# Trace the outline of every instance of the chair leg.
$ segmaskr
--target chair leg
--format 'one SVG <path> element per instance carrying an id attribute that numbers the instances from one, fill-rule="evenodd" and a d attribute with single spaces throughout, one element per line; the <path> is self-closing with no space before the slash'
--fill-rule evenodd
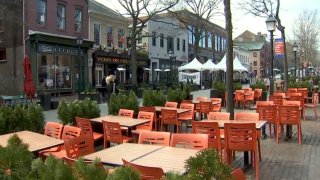
<path id="1" fill-rule="evenodd" d="M 316 107 L 314 107 L 314 110 L 315 120 L 319 119 L 317 117 L 317 111 Z"/>
<path id="2" fill-rule="evenodd" d="M 276 142 L 278 145 L 279 134 L 279 130 L 277 128 L 276 135 Z M 280 123 L 279 126 L 280 128 Z M 277 126 L 278 126 L 278 125 L 277 124 Z"/>
<path id="3" fill-rule="evenodd" d="M 254 179 L 258 180 L 259 178 L 259 161 L 256 159 L 258 158 L 257 155 L 256 150 L 254 153 L 255 155 L 255 159 L 254 157 L 255 161 L 254 159 L 255 165 L 255 170 L 256 172 L 255 171 L 256 178 Z"/>
<path id="4" fill-rule="evenodd" d="M 259 161 L 261 161 L 262 160 L 261 155 L 261 151 L 260 142 L 260 138 L 258 138 L 258 149 L 259 153 L 258 151 L 259 155 Z"/>

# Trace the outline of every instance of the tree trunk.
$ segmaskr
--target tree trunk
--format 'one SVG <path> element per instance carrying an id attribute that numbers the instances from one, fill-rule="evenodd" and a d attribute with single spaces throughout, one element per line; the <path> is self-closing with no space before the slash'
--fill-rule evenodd
<path id="1" fill-rule="evenodd" d="M 283 58 L 284 62 L 284 90 L 286 93 L 288 86 L 288 66 L 287 57 L 286 44 L 286 40 L 284 28 L 281 32 L 281 35 L 284 42 L 284 60 Z"/>
<path id="2" fill-rule="evenodd" d="M 136 58 L 137 56 L 136 45 L 136 41 L 135 37 L 131 37 L 131 64 L 130 62 L 131 66 L 131 83 L 132 87 L 137 85 L 137 62 Z"/>
<path id="3" fill-rule="evenodd" d="M 230 115 L 230 119 L 234 119 L 234 113 L 233 94 L 233 50 L 232 31 L 233 27 L 232 26 L 232 20 L 230 4 L 230 0 L 224 0 L 224 8 L 226 24 L 227 36 L 227 53 L 226 62 L 227 66 L 226 73 L 226 86 L 227 98 L 226 107 L 228 113 L 229 111 Z"/>

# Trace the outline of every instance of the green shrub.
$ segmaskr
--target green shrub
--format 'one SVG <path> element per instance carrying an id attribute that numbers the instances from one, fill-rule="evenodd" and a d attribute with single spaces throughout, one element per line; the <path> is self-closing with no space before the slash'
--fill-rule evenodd
<path id="1" fill-rule="evenodd" d="M 40 158 L 37 159 L 32 162 L 32 168 L 28 176 L 29 179 L 38 180 L 62 180 L 66 179 L 70 180 L 74 180 L 78 179 L 73 176 L 72 169 L 61 160 L 59 159 L 55 159 L 54 157 L 50 156 L 44 161 Z"/>
<path id="2" fill-rule="evenodd" d="M 189 99 L 190 91 L 191 93 L 191 88 L 189 84 L 185 84 L 183 87 L 183 99 L 189 100 L 187 99 Z"/>
<path id="3" fill-rule="evenodd" d="M 28 145 L 21 142 L 23 141 L 16 135 L 13 135 L 8 141 L 8 145 L 5 147 L 0 147 L 0 179 L 25 179 L 25 175 L 26 175 L 30 172 L 31 168 L 31 163 L 34 155 L 29 151 L 28 150 Z"/>
<path id="4" fill-rule="evenodd" d="M 186 166 L 185 164 L 186 169 L 187 175 L 186 174 L 187 179 L 193 179 L 210 180 L 214 178 L 217 179 L 230 179 L 231 177 L 231 168 L 227 165 L 222 163 L 216 150 L 211 149 L 207 149 L 198 152 L 195 157 L 190 157 L 186 162 Z"/>
<path id="5" fill-rule="evenodd" d="M 233 89 L 236 90 L 241 90 L 242 88 L 242 84 L 238 82 L 234 83 L 233 84 Z"/>
<path id="6" fill-rule="evenodd" d="M 226 88 L 224 83 L 220 81 L 214 81 L 213 84 L 213 89 L 217 91 L 222 94 L 224 94 L 224 93 L 226 90 Z"/>
<path id="7" fill-rule="evenodd" d="M 42 108 L 40 106 L 36 105 L 24 106 L 19 105 L 12 108 L 13 107 L 4 106 L 0 107 L 0 134 L 5 134 L 18 131 L 24 130 L 28 130 L 38 132 L 40 133 L 43 132 L 44 121 L 44 117 Z"/>
<path id="8" fill-rule="evenodd" d="M 184 98 L 185 100 L 185 96 L 184 94 L 180 88 L 176 88 L 176 89 L 169 88 L 168 91 L 167 97 L 167 101 L 176 102 L 180 103 L 179 104 L 181 103 Z"/>
<path id="9" fill-rule="evenodd" d="M 109 114 L 113 115 L 117 115 L 120 109 L 129 109 L 134 110 L 135 114 L 137 114 L 139 110 L 139 102 L 137 97 L 134 91 L 130 91 L 129 95 L 123 94 L 125 93 L 119 93 L 117 96 L 114 92 L 110 97 L 110 101 L 108 105 L 108 108 Z"/>
<path id="10" fill-rule="evenodd" d="M 88 180 L 105 180 L 107 177 L 108 176 L 103 167 L 101 167 L 100 162 L 98 159 L 94 160 L 93 162 L 89 164 L 85 163 L 84 159 L 82 158 L 81 158 L 76 161 L 74 166 L 73 173 L 77 179 Z"/>
<path id="11" fill-rule="evenodd" d="M 138 172 L 134 170 L 130 167 L 120 167 L 116 168 L 114 172 L 107 177 L 107 180 L 140 180 L 140 176 Z"/>
<path id="12" fill-rule="evenodd" d="M 166 101 L 166 97 L 164 95 L 162 90 L 158 91 L 154 90 L 146 90 L 145 92 L 144 90 L 143 97 L 143 106 L 164 106 Z"/>
<path id="13" fill-rule="evenodd" d="M 257 80 L 255 84 L 251 84 L 250 86 L 253 90 L 256 89 L 262 89 L 262 91 L 267 91 L 266 85 L 264 81 L 259 81 Z"/>
<path id="14" fill-rule="evenodd" d="M 89 118 L 89 119 L 93 118 L 100 117 L 100 110 L 98 105 L 96 101 L 93 101 L 87 98 L 84 100 L 76 100 L 68 104 L 63 100 L 59 103 L 57 114 L 58 114 L 58 118 L 63 124 L 67 124 L 74 125 L 75 123 L 75 117 Z"/>

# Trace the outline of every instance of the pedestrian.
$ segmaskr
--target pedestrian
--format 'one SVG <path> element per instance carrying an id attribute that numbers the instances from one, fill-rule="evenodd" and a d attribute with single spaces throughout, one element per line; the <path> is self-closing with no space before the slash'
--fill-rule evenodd
<path id="1" fill-rule="evenodd" d="M 318 90 L 319 81 L 315 74 L 313 74 L 312 81 L 314 93 L 315 92 L 319 91 Z"/>
<path id="2" fill-rule="evenodd" d="M 106 86 L 107 84 L 105 78 L 106 80 L 106 76 L 105 75 L 103 79 L 102 77 L 101 84 L 101 90 L 100 90 L 102 98 L 102 102 L 105 102 L 106 98 L 106 90 L 107 92 Z"/>

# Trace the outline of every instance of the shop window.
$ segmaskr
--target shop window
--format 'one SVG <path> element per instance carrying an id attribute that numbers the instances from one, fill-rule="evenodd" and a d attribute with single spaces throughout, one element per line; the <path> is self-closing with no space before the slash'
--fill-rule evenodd
<path id="1" fill-rule="evenodd" d="M 65 29 L 66 19 L 66 6 L 62 4 L 58 4 L 57 7 L 57 28 L 60 29 L 64 30 Z"/>
<path id="2" fill-rule="evenodd" d="M 74 19 L 75 21 L 75 25 L 74 29 L 75 28 L 74 30 L 77 32 L 82 32 L 82 21 L 83 19 L 82 14 L 82 10 L 78 9 L 75 9 L 75 15 Z"/>
<path id="3" fill-rule="evenodd" d="M 40 85 L 46 89 L 71 89 L 72 87 L 72 74 L 73 70 L 71 64 L 71 60 L 74 56 L 66 55 L 42 54 L 39 54 L 37 55 L 38 77 L 38 81 L 39 85 Z"/>
<path id="4" fill-rule="evenodd" d="M 47 8 L 46 10 L 47 1 L 45 0 L 38 0 L 37 18 L 37 23 L 40 25 L 45 25 L 46 21 L 46 14 L 47 10 L 46 12 Z"/>
<path id="5" fill-rule="evenodd" d="M 118 30 L 118 47 L 120 48 L 124 48 L 125 37 L 125 33 L 124 29 L 120 28 Z"/>
<path id="6" fill-rule="evenodd" d="M 142 44 L 142 33 L 140 32 L 137 36 L 137 44 Z"/>
<path id="7" fill-rule="evenodd" d="M 167 39 L 167 52 L 175 50 L 173 49 L 174 45 L 173 47 L 174 43 L 173 41 L 174 41 L 172 37 L 168 36 Z"/>
<path id="8" fill-rule="evenodd" d="M 0 48 L 0 62 L 6 62 L 7 61 L 6 58 L 6 48 Z"/>
<path id="9" fill-rule="evenodd" d="M 104 77 L 104 73 L 103 68 L 104 70 L 104 65 L 102 64 L 96 64 L 95 73 L 95 78 L 96 76 L 95 81 L 96 86 L 102 86 L 102 85 L 101 83 Z"/>
<path id="10" fill-rule="evenodd" d="M 253 52 L 253 57 L 257 57 L 257 52 Z"/>
<path id="11" fill-rule="evenodd" d="M 254 61 L 253 65 L 254 63 L 254 66 L 257 66 L 257 61 Z"/>
<path id="12" fill-rule="evenodd" d="M 209 32 L 208 35 L 208 48 L 212 48 L 213 46 L 212 47 L 213 43 L 213 38 L 212 40 L 213 36 L 212 38 L 212 32 Z"/>
<path id="13" fill-rule="evenodd" d="M 99 46 L 100 44 L 100 29 L 101 25 L 99 24 L 94 24 L 94 41 L 96 46 Z"/>

